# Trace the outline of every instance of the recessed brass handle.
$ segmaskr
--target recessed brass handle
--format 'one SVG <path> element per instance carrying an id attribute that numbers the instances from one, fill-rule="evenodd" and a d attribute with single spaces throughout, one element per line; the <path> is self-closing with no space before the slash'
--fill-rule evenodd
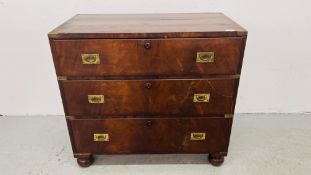
<path id="1" fill-rule="evenodd" d="M 109 134 L 103 134 L 95 133 L 94 136 L 94 141 L 98 141 L 105 142 L 109 141 Z"/>
<path id="2" fill-rule="evenodd" d="M 199 133 L 191 133 L 190 136 L 190 140 L 205 140 L 206 133 L 202 132 L 197 132 Z"/>
<path id="3" fill-rule="evenodd" d="M 88 95 L 88 102 L 92 104 L 95 103 L 104 103 L 104 95 Z"/>
<path id="4" fill-rule="evenodd" d="M 209 102 L 210 98 L 210 94 L 194 94 L 193 101 L 194 102 Z"/>
<path id="5" fill-rule="evenodd" d="M 84 64 L 100 64 L 100 61 L 99 54 L 81 54 L 82 62 Z"/>
<path id="6" fill-rule="evenodd" d="M 209 62 L 214 62 L 214 52 L 197 52 L 197 55 L 196 62 L 207 62 L 211 63 Z"/>

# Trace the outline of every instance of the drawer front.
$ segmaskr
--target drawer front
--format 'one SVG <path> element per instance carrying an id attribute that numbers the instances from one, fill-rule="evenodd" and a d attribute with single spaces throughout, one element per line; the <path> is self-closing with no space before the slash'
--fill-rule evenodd
<path id="1" fill-rule="evenodd" d="M 225 38 L 185 39 L 142 40 L 144 39 L 136 40 L 132 39 L 122 40 L 106 40 L 102 39 L 82 40 L 56 40 L 52 41 L 54 53 L 54 60 L 56 71 L 59 76 L 135 76 L 160 75 L 164 76 L 169 75 L 199 75 L 222 74 L 235 74 L 238 72 L 240 63 L 240 54 L 242 43 L 242 37 L 229 37 Z"/>
<path id="2" fill-rule="evenodd" d="M 130 153 L 201 153 L 226 152 L 228 147 L 231 119 L 217 118 L 169 118 L 141 118 L 139 119 L 97 119 L 89 120 L 85 119 L 77 120 L 70 120 L 70 124 L 73 131 L 73 140 L 75 147 L 77 153 L 83 153 L 104 154 L 117 153 L 121 154 Z"/>
<path id="3" fill-rule="evenodd" d="M 182 115 L 195 114 L 221 114 L 233 112 L 233 101 L 235 98 L 235 87 L 238 79 L 190 79 L 186 80 L 176 79 L 160 79 L 156 80 L 76 80 L 60 81 L 63 91 L 63 100 L 67 115 L 117 115 L 140 114 L 178 114 Z"/>

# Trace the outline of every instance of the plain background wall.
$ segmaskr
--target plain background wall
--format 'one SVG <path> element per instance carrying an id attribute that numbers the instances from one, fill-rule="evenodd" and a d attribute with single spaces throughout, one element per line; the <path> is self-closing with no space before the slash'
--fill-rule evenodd
<path id="1" fill-rule="evenodd" d="M 311 0 L 292 1 L 288 0 L 234 0 L 147 0 L 34 0 L 0 0 L 0 110 L 0 114 L 6 115 L 63 114 L 62 106 L 49 46 L 47 33 L 60 24 L 77 13 L 155 13 L 222 12 L 249 30 L 249 34 L 245 54 L 236 109 L 240 113 L 253 113 L 258 112 L 262 113 L 275 112 L 279 113 L 310 112 L 311 108 L 311 24 Z"/>

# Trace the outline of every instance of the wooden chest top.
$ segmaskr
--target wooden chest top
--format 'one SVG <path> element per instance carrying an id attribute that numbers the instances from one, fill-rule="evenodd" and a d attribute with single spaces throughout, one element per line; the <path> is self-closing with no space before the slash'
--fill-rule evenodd
<path id="1" fill-rule="evenodd" d="M 171 14 L 92 14 L 86 14 L 88 15 L 80 14 L 75 16 L 60 26 L 49 33 L 49 38 L 58 39 L 66 39 L 70 38 L 74 39 L 97 38 L 186 38 L 211 37 L 242 36 L 247 35 L 247 31 L 236 23 L 221 13 L 195 13 L 181 14 L 173 13 Z"/>

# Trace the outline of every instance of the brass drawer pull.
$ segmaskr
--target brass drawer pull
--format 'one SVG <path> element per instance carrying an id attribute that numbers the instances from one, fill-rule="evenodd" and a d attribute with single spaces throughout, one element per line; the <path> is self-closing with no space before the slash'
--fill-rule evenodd
<path id="1" fill-rule="evenodd" d="M 109 134 L 101 134 L 95 133 L 94 136 L 94 141 L 98 141 L 105 142 L 109 141 Z"/>
<path id="2" fill-rule="evenodd" d="M 100 61 L 99 54 L 81 54 L 82 62 L 84 64 L 100 64 Z"/>
<path id="3" fill-rule="evenodd" d="M 205 140 L 205 137 L 206 133 L 202 132 L 198 132 L 200 133 L 191 133 L 190 136 L 190 140 Z"/>
<path id="4" fill-rule="evenodd" d="M 194 94 L 193 101 L 194 102 L 209 102 L 210 98 L 210 94 Z"/>
<path id="5" fill-rule="evenodd" d="M 95 103 L 104 103 L 104 95 L 88 95 L 88 102 L 92 104 Z"/>
<path id="6" fill-rule="evenodd" d="M 208 62 L 206 63 L 214 62 L 214 52 L 197 52 L 197 55 L 196 62 Z"/>

